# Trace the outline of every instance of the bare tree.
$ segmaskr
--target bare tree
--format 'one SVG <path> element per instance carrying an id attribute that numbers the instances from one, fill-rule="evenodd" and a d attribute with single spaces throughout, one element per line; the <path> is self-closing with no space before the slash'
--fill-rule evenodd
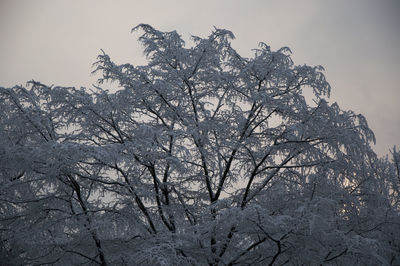
<path id="1" fill-rule="evenodd" d="M 71 265 L 85 263 L 104 265 L 209 265 L 356 264 L 399 264 L 399 153 L 393 149 L 393 161 L 377 158 L 370 146 L 374 136 L 363 116 L 340 109 L 337 103 L 328 104 L 330 87 L 322 72 L 323 67 L 297 66 L 292 62 L 288 47 L 273 51 L 262 42 L 252 58 L 241 57 L 231 46 L 232 32 L 216 28 L 208 38 L 192 37 L 192 46 L 188 47 L 176 32 L 162 32 L 143 24 L 133 29 L 143 33 L 139 38 L 149 62 L 145 66 L 116 65 L 104 51 L 98 58 L 94 72 L 100 75 L 99 84 L 92 89 L 49 86 L 33 81 L 25 87 L 0 88 L 0 176 L 1 180 L 0 193 L 1 257 L 10 264 L 58 264 Z M 111 81 L 119 86 L 114 92 L 106 90 Z"/>

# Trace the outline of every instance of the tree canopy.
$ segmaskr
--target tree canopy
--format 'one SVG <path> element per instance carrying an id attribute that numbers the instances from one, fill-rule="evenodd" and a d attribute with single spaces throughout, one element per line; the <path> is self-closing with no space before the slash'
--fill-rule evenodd
<path id="1" fill-rule="evenodd" d="M 251 58 L 242 57 L 231 46 L 232 32 L 215 28 L 207 38 L 193 36 L 188 46 L 177 32 L 163 32 L 143 23 L 133 29 L 141 32 L 140 40 L 148 60 L 147 65 L 115 64 L 105 52 L 98 56 L 94 71 L 100 78 L 92 89 L 45 85 L 33 80 L 26 85 L 0 89 L 0 234 L 1 240 L 0 259 L 11 265 L 212 265 L 400 265 L 400 221 L 399 217 L 400 153 L 394 147 L 390 157 L 379 158 L 369 145 L 376 140 L 363 116 L 340 108 L 337 103 L 329 103 L 330 84 L 325 80 L 322 66 L 294 65 L 287 47 L 274 51 L 265 43 L 261 43 Z"/>

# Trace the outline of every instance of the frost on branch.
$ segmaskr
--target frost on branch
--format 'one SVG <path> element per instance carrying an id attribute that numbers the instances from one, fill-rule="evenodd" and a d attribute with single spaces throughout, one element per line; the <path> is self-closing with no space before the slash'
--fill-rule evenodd
<path id="1" fill-rule="evenodd" d="M 194 36 L 188 47 L 177 32 L 162 32 L 142 23 L 132 30 L 142 32 L 139 38 L 148 60 L 148 65 L 115 64 L 104 51 L 98 57 L 94 71 L 99 77 L 99 84 L 92 89 L 50 86 L 32 80 L 26 87 L 0 88 L 0 190 L 1 260 L 13 265 L 53 264 L 58 265 L 98 264 L 103 265 L 295 265 L 389 265 L 400 264 L 399 189 L 399 153 L 395 147 L 392 152 L 393 159 L 376 157 L 369 144 L 376 141 L 363 116 L 341 109 L 338 104 L 328 102 L 330 87 L 320 66 L 294 65 L 288 47 L 274 51 L 266 44 L 261 42 L 251 58 L 241 57 L 230 45 L 234 35 L 228 30 L 216 29 L 206 38 Z M 307 101 L 303 94 L 306 90 L 314 96 Z M 118 90 L 109 90 L 111 82 L 118 85 Z"/>

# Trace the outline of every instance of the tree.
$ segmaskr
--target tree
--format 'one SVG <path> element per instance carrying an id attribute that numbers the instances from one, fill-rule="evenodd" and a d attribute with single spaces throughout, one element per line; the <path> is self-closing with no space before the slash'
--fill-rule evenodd
<path id="1" fill-rule="evenodd" d="M 294 65 L 287 47 L 274 51 L 262 42 L 252 58 L 241 57 L 231 46 L 232 32 L 216 28 L 208 38 L 192 36 L 192 46 L 188 47 L 176 32 L 161 32 L 148 25 L 142 24 L 133 29 L 143 31 L 139 39 L 149 62 L 145 66 L 116 65 L 104 51 L 98 58 L 94 72 L 100 75 L 99 84 L 92 89 L 50 86 L 31 80 L 26 87 L 0 88 L 0 177 L 1 257 L 11 265 L 75 265 L 84 263 L 103 265 L 266 265 L 299 264 L 314 265 L 327 264 L 356 265 L 375 264 L 392 265 L 400 263 L 399 184 L 399 152 L 393 149 L 393 160 L 377 157 L 371 148 L 374 136 L 363 116 L 340 109 L 337 103 L 328 104 L 330 89 L 320 66 Z M 119 88 L 111 92 L 105 89 L 115 82 Z M 313 95 L 304 97 L 303 92 Z"/>

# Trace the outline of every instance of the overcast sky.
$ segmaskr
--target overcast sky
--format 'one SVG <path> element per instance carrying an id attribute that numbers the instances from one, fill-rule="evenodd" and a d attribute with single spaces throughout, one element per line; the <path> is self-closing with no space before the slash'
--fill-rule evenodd
<path id="1" fill-rule="evenodd" d="M 332 87 L 331 102 L 337 101 L 341 107 L 365 115 L 377 139 L 376 151 L 382 155 L 395 144 L 400 146 L 400 1 L 384 0 L 278 1 L 236 1 L 232 0 L 220 1 L 177 1 L 144 1 L 34 0 L 28 1 L 0 0 L 0 86 L 9 87 L 33 79 L 49 85 L 88 87 L 95 82 L 95 77 L 89 74 L 101 48 L 117 63 L 144 64 L 141 48 L 137 42 L 138 33 L 130 33 L 131 28 L 140 23 L 146 23 L 165 31 L 177 30 L 185 39 L 192 35 L 207 36 L 214 26 L 231 30 L 237 38 L 231 43 L 243 56 L 251 56 L 251 48 L 256 48 L 259 42 L 265 42 L 275 49 L 285 46 L 291 47 L 295 64 L 323 65 L 326 70 L 325 74 Z"/>

